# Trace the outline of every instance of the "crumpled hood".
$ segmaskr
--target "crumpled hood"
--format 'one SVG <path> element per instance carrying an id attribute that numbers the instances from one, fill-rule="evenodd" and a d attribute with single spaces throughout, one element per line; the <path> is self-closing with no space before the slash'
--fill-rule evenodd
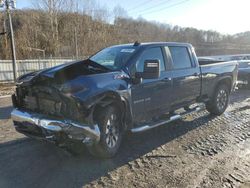
<path id="1" fill-rule="evenodd" d="M 43 76 L 47 77 L 52 78 L 54 77 L 56 72 L 61 71 L 62 71 L 68 67 L 72 66 L 72 64 L 78 63 L 76 62 L 70 62 L 72 63 L 67 63 L 53 67 L 37 71 L 32 72 L 22 75 L 17 79 L 17 83 L 20 83 L 29 82 L 39 77 L 39 76 Z"/>
<path id="2" fill-rule="evenodd" d="M 17 81 L 18 84 L 33 84 L 42 81 L 50 81 L 55 82 L 59 84 L 63 84 L 63 83 L 74 79 L 80 76 L 86 75 L 90 75 L 104 73 L 108 71 L 106 68 L 94 63 L 89 60 L 86 60 L 82 61 L 76 61 L 64 64 L 50 68 L 26 74 L 19 77 Z"/>
<path id="3" fill-rule="evenodd" d="M 85 62 L 83 61 L 72 61 L 74 62 L 66 63 L 62 64 L 48 69 L 43 70 L 40 74 L 40 75 L 52 78 L 54 78 L 56 74 L 57 73 L 67 70 L 75 66 L 79 66 L 77 65 L 82 64 Z"/>
<path id="4" fill-rule="evenodd" d="M 96 96 L 102 95 L 104 93 L 108 91 L 116 91 L 125 90 L 128 88 L 128 84 L 127 80 L 130 76 L 123 71 L 111 71 L 106 69 L 86 60 L 84 61 L 79 61 L 65 64 L 54 67 L 40 71 L 30 73 L 20 77 L 18 80 L 19 85 L 26 86 L 35 86 L 44 85 L 48 87 L 52 87 L 57 89 L 57 91 L 64 95 L 79 99 L 81 101 L 85 101 Z"/>

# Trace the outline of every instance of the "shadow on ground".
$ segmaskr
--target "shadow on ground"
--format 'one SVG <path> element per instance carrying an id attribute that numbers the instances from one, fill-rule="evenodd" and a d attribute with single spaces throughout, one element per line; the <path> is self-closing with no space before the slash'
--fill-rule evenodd
<path id="1" fill-rule="evenodd" d="M 79 156 L 72 156 L 67 152 L 49 143 L 36 141 L 28 138 L 22 139 L 0 144 L 0 187 L 15 187 L 18 185 L 19 188 L 28 187 L 80 187 L 101 177 L 109 172 L 126 164 L 130 161 L 132 161 L 164 144 L 170 142 L 178 137 L 203 125 L 214 117 L 208 115 L 196 118 L 193 122 L 185 121 L 178 121 L 167 125 L 167 126 L 154 129 L 148 132 L 126 136 L 119 152 L 115 158 L 107 160 L 94 159 L 85 149 Z"/>
<path id="2" fill-rule="evenodd" d="M 249 98 L 250 100 L 250 89 L 246 89 L 243 88 L 239 89 L 235 91 L 234 91 L 230 98 L 231 104 L 234 103 L 240 102 L 244 101 L 244 100 Z"/>
<path id="3" fill-rule="evenodd" d="M 10 118 L 10 114 L 13 108 L 12 106 L 7 106 L 3 107 L 0 107 L 0 120 L 6 120 Z"/>

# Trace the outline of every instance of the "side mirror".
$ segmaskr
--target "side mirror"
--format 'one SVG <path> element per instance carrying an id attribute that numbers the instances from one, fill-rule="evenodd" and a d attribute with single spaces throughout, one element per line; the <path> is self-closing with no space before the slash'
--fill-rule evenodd
<path id="1" fill-rule="evenodd" d="M 136 72 L 135 75 L 135 79 L 134 77 L 133 82 L 134 84 L 138 84 L 142 83 L 143 79 L 156 79 L 160 77 L 160 61 L 158 60 L 145 60 L 144 64 L 144 68 L 143 72 Z"/>
<path id="2" fill-rule="evenodd" d="M 160 64 L 159 60 L 145 60 L 144 65 L 144 70 L 142 74 L 142 78 L 145 79 L 156 79 L 160 77 Z"/>

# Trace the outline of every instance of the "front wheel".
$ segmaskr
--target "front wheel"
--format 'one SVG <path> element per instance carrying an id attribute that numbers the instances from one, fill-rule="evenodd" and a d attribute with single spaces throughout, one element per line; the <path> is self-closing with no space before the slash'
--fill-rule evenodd
<path id="1" fill-rule="evenodd" d="M 121 117 L 119 108 L 114 105 L 110 105 L 104 108 L 102 108 L 96 115 L 99 117 L 96 117 L 98 125 L 100 129 L 101 135 L 99 143 L 97 143 L 93 145 L 88 147 L 90 153 L 97 157 L 102 158 L 110 158 L 114 156 L 117 152 L 120 146 L 122 138 Z"/>
<path id="2" fill-rule="evenodd" d="M 226 109 L 228 105 L 229 101 L 229 88 L 225 85 L 219 85 L 215 91 L 213 98 L 206 104 L 206 109 L 212 114 L 216 115 L 220 115 L 225 112 Z"/>

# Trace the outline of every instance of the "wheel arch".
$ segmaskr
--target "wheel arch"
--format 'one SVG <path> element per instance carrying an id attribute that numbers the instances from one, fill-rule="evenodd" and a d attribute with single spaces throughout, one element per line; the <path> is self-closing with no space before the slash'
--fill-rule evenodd
<path id="1" fill-rule="evenodd" d="M 232 86 L 232 80 L 229 78 L 224 78 L 217 82 L 217 84 L 215 86 L 211 96 L 209 100 L 206 104 L 206 109 L 212 114 L 217 115 L 221 115 L 226 109 L 228 105 L 229 100 L 229 96 Z M 219 101 L 217 96 L 220 91 L 219 89 L 223 86 L 228 89 L 228 92 L 226 96 L 225 101 L 222 107 L 223 108 L 218 107 Z"/>
<path id="2" fill-rule="evenodd" d="M 233 85 L 232 84 L 232 79 L 229 75 L 228 77 L 224 77 L 219 80 L 216 85 L 215 88 L 216 89 L 221 85 L 223 84 L 227 86 L 229 90 L 230 93 L 232 90 Z"/>
<path id="3" fill-rule="evenodd" d="M 116 105 L 119 109 L 121 115 L 122 125 L 123 130 L 127 130 L 130 126 L 130 123 L 132 119 L 131 114 L 129 108 L 129 104 L 127 100 L 128 99 L 126 99 L 118 93 L 113 91 L 109 91 L 109 92 L 104 93 L 100 99 L 96 101 L 96 103 L 92 106 L 93 110 L 93 119 L 94 121 L 97 116 L 99 111 L 105 109 L 106 106 L 111 105 Z"/>

